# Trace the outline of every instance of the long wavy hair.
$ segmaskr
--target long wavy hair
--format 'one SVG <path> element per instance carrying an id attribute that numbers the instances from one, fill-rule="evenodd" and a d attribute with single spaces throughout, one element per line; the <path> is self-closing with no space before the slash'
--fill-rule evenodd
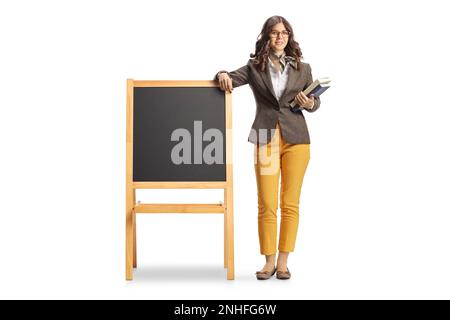
<path id="1" fill-rule="evenodd" d="M 251 53 L 249 57 L 254 58 L 253 63 L 259 67 L 257 68 L 261 71 L 265 70 L 269 55 L 270 51 L 270 33 L 275 25 L 279 23 L 283 23 L 285 27 L 289 32 L 289 39 L 287 44 L 284 50 L 286 55 L 294 57 L 297 64 L 297 71 L 300 67 L 300 61 L 303 57 L 302 52 L 297 41 L 295 41 L 294 34 L 293 30 L 290 23 L 282 16 L 272 16 L 266 20 L 259 35 L 258 35 L 256 44 L 255 45 L 255 53 Z"/>

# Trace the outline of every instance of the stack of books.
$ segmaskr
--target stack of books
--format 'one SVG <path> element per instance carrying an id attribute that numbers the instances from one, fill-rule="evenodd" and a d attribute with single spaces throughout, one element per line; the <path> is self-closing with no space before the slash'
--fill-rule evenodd
<path id="1" fill-rule="evenodd" d="M 327 77 L 323 77 L 325 78 L 319 78 L 313 82 L 310 86 L 303 91 L 306 96 L 310 97 L 310 95 L 314 94 L 315 98 L 319 96 L 329 88 L 330 86 L 331 79 Z M 290 104 L 291 108 L 294 108 L 297 104 L 296 100 L 294 99 Z"/>

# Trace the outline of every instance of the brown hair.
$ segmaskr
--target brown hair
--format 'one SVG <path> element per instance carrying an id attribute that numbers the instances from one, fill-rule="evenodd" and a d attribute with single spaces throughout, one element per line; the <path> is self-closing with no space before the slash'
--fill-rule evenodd
<path id="1" fill-rule="evenodd" d="M 272 16 L 266 20 L 259 35 L 258 35 L 256 44 L 255 45 L 255 53 L 251 53 L 249 57 L 254 58 L 253 63 L 258 66 L 260 71 L 264 71 L 266 67 L 268 61 L 270 46 L 270 37 L 269 35 L 272 30 L 273 26 L 279 23 L 283 23 L 285 27 L 289 32 L 289 39 L 287 44 L 284 50 L 285 50 L 286 55 L 294 57 L 297 64 L 297 71 L 300 66 L 300 60 L 303 59 L 302 52 L 297 41 L 294 40 L 294 33 L 292 28 L 290 24 L 284 17 L 280 16 Z"/>

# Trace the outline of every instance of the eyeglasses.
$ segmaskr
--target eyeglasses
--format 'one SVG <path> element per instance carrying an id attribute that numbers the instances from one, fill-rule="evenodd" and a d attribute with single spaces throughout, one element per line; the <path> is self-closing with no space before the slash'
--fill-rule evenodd
<path id="1" fill-rule="evenodd" d="M 284 30 L 280 32 L 276 31 L 271 31 L 269 34 L 270 37 L 273 38 L 278 38 L 279 34 L 281 34 L 283 38 L 287 38 L 290 34 L 290 32 L 286 30 Z"/>

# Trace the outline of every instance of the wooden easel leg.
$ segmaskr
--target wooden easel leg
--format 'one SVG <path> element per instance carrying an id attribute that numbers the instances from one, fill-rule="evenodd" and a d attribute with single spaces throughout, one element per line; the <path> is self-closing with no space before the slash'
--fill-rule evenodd
<path id="1" fill-rule="evenodd" d="M 226 182 L 227 182 L 224 195 L 225 195 L 225 227 L 224 225 L 225 231 L 226 252 L 225 254 L 226 258 L 227 276 L 227 280 L 234 280 L 235 276 L 234 263 L 234 235 L 233 212 L 233 177 L 232 136 L 231 132 L 232 126 L 231 93 L 225 93 L 225 99 L 226 127 L 227 131 L 226 148 Z"/>
<path id="2" fill-rule="evenodd" d="M 231 190 L 229 190 L 226 195 L 226 224 L 227 254 L 227 280 L 234 280 L 235 276 L 234 263 L 234 234 L 233 211 L 233 201 L 232 194 L 233 194 Z"/>
<path id="3" fill-rule="evenodd" d="M 128 280 L 132 280 L 133 278 L 133 269 L 132 271 L 133 263 L 133 211 L 131 210 L 127 210 L 126 215 L 126 279 Z"/>
<path id="4" fill-rule="evenodd" d="M 136 220 L 136 213 L 133 209 L 133 215 L 132 213 L 133 221 L 133 268 L 137 268 L 137 244 L 136 237 L 137 239 Z M 135 201 L 135 195 L 136 191 L 134 189 L 133 192 L 133 203 L 137 203 Z"/>
<path id="5" fill-rule="evenodd" d="M 227 268 L 228 258 L 228 252 L 227 247 L 228 243 L 227 236 L 228 231 L 227 226 L 227 214 L 225 209 L 224 215 L 224 268 Z M 227 189 L 225 187 L 224 192 L 224 205 L 226 209 L 227 206 L 226 197 L 227 193 Z"/>
<path id="6" fill-rule="evenodd" d="M 127 188 L 126 201 L 126 280 L 132 280 L 133 278 L 133 222 L 134 208 L 133 210 L 134 205 L 133 200 L 133 191 L 131 188 Z"/>
<path id="7" fill-rule="evenodd" d="M 136 214 L 133 209 L 133 215 L 132 213 L 133 221 L 133 268 L 137 268 L 137 256 L 136 231 Z"/>

